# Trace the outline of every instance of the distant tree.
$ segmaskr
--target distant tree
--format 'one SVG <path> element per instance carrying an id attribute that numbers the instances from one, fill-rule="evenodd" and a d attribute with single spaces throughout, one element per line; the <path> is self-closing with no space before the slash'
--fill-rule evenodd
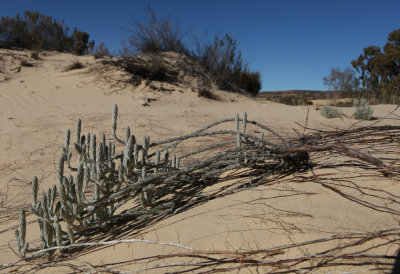
<path id="1" fill-rule="evenodd" d="M 94 41 L 89 42 L 89 38 L 90 36 L 87 32 L 80 31 L 75 28 L 73 32 L 70 37 L 72 44 L 72 48 L 73 52 L 77 55 L 82 55 L 88 51 L 88 50 L 92 50 L 94 47 Z"/>
<path id="2" fill-rule="evenodd" d="M 383 49 L 376 46 L 370 46 L 363 49 L 363 53 L 357 59 L 352 61 L 351 64 L 359 74 L 359 78 L 364 89 L 365 90 L 363 95 L 367 97 L 373 97 L 382 102 L 398 103 L 400 99 L 400 29 L 392 32 L 388 35 L 388 40 Z"/>
<path id="3" fill-rule="evenodd" d="M 97 58 L 103 57 L 106 56 L 111 56 L 111 53 L 110 55 L 108 48 L 104 45 L 103 41 L 99 46 L 96 47 L 93 53 L 93 55 Z"/>
<path id="4" fill-rule="evenodd" d="M 329 87 L 329 89 L 337 93 L 337 97 L 339 98 L 347 95 L 351 96 L 358 90 L 359 86 L 359 81 L 356 76 L 355 71 L 348 67 L 343 70 L 343 71 L 339 68 L 332 68 L 329 75 L 323 78 L 323 84 Z"/>

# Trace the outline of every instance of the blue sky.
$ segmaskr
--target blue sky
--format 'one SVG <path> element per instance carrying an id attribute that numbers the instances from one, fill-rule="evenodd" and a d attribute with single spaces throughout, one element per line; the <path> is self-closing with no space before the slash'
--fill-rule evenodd
<path id="1" fill-rule="evenodd" d="M 229 33 L 239 42 L 239 47 L 251 68 L 261 71 L 263 82 L 263 90 L 309 89 L 316 90 L 327 89 L 322 83 L 322 77 L 328 75 L 332 67 L 344 68 L 361 53 L 363 48 L 370 45 L 382 46 L 386 42 L 388 33 L 400 27 L 400 0 L 394 0 L 335 0 L 211 0 L 164 0 L 132 1 L 118 0 L 113 1 L 73 0 L 66 1 L 46 0 L 16 0 L 1 2 L 0 16 L 13 16 L 26 10 L 38 11 L 57 19 L 64 19 L 67 26 L 76 27 L 89 33 L 98 45 L 102 42 L 112 51 L 118 52 L 125 34 L 119 29 L 129 25 L 133 18 L 139 21 L 146 20 L 145 7 L 149 4 L 158 16 L 163 17 L 169 15 L 187 29 L 193 29 L 198 32 L 208 31 L 211 35 Z"/>

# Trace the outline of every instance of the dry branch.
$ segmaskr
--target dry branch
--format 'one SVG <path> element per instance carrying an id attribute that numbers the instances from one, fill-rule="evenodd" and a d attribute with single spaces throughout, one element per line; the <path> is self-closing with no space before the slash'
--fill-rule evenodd
<path id="1" fill-rule="evenodd" d="M 368 241 L 392 238 L 391 242 L 398 241 L 399 230 L 395 229 L 363 234 L 340 235 L 289 245 L 244 251 L 229 251 L 225 250 L 205 251 L 178 244 L 135 239 L 125 240 L 128 235 L 146 228 L 170 216 L 200 205 L 208 201 L 245 190 L 253 189 L 261 185 L 272 186 L 281 180 L 318 181 L 323 186 L 345 198 L 372 209 L 395 215 L 400 211 L 389 207 L 386 203 L 374 204 L 341 190 L 340 186 L 357 189 L 366 197 L 371 197 L 383 201 L 388 198 L 394 204 L 400 204 L 400 197 L 390 193 L 373 189 L 361 188 L 354 184 L 338 186 L 323 181 L 331 172 L 307 177 L 299 174 L 318 168 L 317 159 L 333 156 L 327 152 L 335 152 L 357 160 L 363 167 L 397 179 L 400 169 L 394 165 L 396 157 L 388 157 L 398 150 L 400 127 L 366 127 L 356 130 L 333 132 L 318 131 L 312 134 L 304 135 L 297 139 L 284 138 L 270 128 L 255 121 L 247 120 L 247 115 L 215 122 L 190 134 L 153 142 L 146 135 L 140 145 L 128 127 L 124 138 L 117 137 L 117 123 L 118 109 L 115 105 L 112 121 L 112 135 L 115 141 L 124 146 L 123 152 L 116 154 L 115 144 L 107 143 L 104 134 L 98 142 L 95 135 L 81 135 L 81 121 L 76 122 L 74 152 L 70 151 L 70 131 L 68 130 L 57 170 L 58 184 L 38 198 L 37 180 L 33 180 L 31 212 L 37 216 L 41 234 L 41 245 L 31 249 L 25 242 L 25 217 L 21 215 L 21 224 L 16 233 L 20 251 L 25 260 L 1 266 L 2 269 L 31 267 L 33 271 L 57 265 L 69 267 L 75 271 L 92 271 L 119 272 L 111 268 L 146 262 L 154 264 L 141 270 L 161 269 L 165 271 L 172 267 L 182 266 L 186 271 L 203 269 L 212 272 L 237 270 L 246 267 L 266 267 L 267 271 L 286 273 L 293 271 L 313 270 L 337 265 L 358 264 L 380 267 L 388 267 L 387 259 L 394 258 L 385 254 L 368 254 L 369 249 L 359 254 L 344 251 L 351 247 L 362 246 Z M 186 249 L 190 251 L 137 259 L 127 262 L 116 263 L 111 266 L 95 266 L 88 263 L 79 264 L 63 262 L 85 252 L 93 252 L 96 248 L 126 242 L 140 242 L 152 244 L 163 244 Z M 351 240 L 346 244 L 298 257 L 273 259 L 292 249 L 340 239 Z M 361 151 L 372 144 L 379 144 L 389 154 L 384 160 Z M 204 145 L 192 151 L 185 151 L 185 141 L 200 139 Z M 193 263 L 184 262 L 160 263 L 174 258 L 196 259 Z M 250 125 L 262 133 L 259 138 L 245 131 Z M 233 122 L 233 130 L 222 130 L 217 127 Z M 51 258 L 53 263 L 41 264 L 39 257 Z M 221 140 L 210 144 L 206 142 L 209 136 Z M 77 168 L 71 165 L 72 156 L 78 159 Z M 65 167 L 75 172 L 75 176 L 66 174 Z M 181 156 L 172 153 L 179 148 L 184 152 Z M 129 202 L 130 208 L 120 211 L 120 209 Z M 54 254 L 56 250 L 63 251 L 61 257 Z M 210 191 L 205 189 L 213 185 L 217 187 Z M 188 160 L 196 156 L 198 161 Z M 341 164 L 337 163 L 333 171 Z M 381 245 L 390 245 L 390 241 Z M 101 241 L 106 238 L 114 240 Z"/>
<path id="2" fill-rule="evenodd" d="M 313 152 L 334 151 L 344 154 L 352 158 L 356 158 L 360 160 L 374 165 L 379 168 L 381 173 L 385 176 L 390 176 L 391 172 L 389 167 L 388 167 L 380 160 L 371 156 L 354 149 L 349 148 L 341 144 L 327 144 L 323 145 L 316 146 L 308 145 L 304 145 L 299 147 L 289 148 L 286 151 L 290 153 L 295 153 L 304 152 L 309 153 Z"/>

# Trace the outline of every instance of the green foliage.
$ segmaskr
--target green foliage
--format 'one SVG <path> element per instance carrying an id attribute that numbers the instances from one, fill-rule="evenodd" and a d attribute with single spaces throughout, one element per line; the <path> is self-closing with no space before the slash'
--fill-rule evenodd
<path id="1" fill-rule="evenodd" d="M 336 107 L 328 106 L 323 106 L 320 110 L 321 115 L 326 118 L 335 118 L 339 117 L 340 113 L 338 109 Z"/>
<path id="2" fill-rule="evenodd" d="M 25 11 L 23 17 L 18 14 L 14 17 L 1 17 L 0 26 L 0 47 L 16 47 L 37 50 L 41 49 L 71 52 L 80 55 L 85 53 L 94 46 L 94 41 L 89 42 L 89 34 L 85 32 L 80 31 L 75 28 L 72 35 L 68 35 L 69 28 L 65 27 L 63 21 L 60 22 L 53 20 L 51 16 L 40 14 L 39 12 Z"/>
<path id="3" fill-rule="evenodd" d="M 358 106 L 356 106 L 356 110 L 355 111 L 354 116 L 356 119 L 365 120 L 371 120 L 373 112 L 373 109 L 367 105 L 369 105 L 369 104 L 368 100 L 364 98 L 361 98 Z"/>
<path id="4" fill-rule="evenodd" d="M 357 59 L 352 61 L 352 66 L 356 69 L 360 76 L 361 83 L 363 87 L 363 96 L 371 99 L 374 98 L 377 102 L 390 103 L 399 103 L 400 101 L 400 50 L 400 29 L 392 32 L 388 35 L 388 40 L 384 47 L 370 46 L 363 49 L 363 53 Z"/>

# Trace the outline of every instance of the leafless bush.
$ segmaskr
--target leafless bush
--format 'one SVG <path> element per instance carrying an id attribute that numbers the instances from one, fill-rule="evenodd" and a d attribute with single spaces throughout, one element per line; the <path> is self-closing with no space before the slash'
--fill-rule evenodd
<path id="1" fill-rule="evenodd" d="M 95 59 L 102 58 L 106 56 L 111 56 L 111 53 L 110 55 L 108 48 L 103 44 L 105 43 L 102 43 L 98 46 L 97 46 L 93 53 L 93 57 L 94 55 Z"/>
<path id="2" fill-rule="evenodd" d="M 197 82 L 197 88 L 194 90 L 196 91 L 198 96 L 200 97 L 204 97 L 204 98 L 216 100 L 218 98 L 210 91 L 211 87 L 211 82 L 206 79 L 199 79 Z"/>
<path id="3" fill-rule="evenodd" d="M 208 89 L 204 88 L 202 88 L 198 90 L 198 95 L 199 97 L 203 97 L 208 99 L 212 99 L 215 100 L 216 98 L 212 92 Z"/>
<path id="4" fill-rule="evenodd" d="M 187 51 L 183 41 L 186 34 L 179 24 L 173 24 L 169 16 L 165 19 L 157 17 L 152 9 L 148 5 L 146 12 L 150 19 L 144 24 L 134 20 L 133 27 L 129 26 L 123 30 L 128 33 L 128 39 L 127 43 L 132 47 L 135 53 L 158 53 L 164 51 L 172 51 L 180 53 L 186 53 Z"/>

